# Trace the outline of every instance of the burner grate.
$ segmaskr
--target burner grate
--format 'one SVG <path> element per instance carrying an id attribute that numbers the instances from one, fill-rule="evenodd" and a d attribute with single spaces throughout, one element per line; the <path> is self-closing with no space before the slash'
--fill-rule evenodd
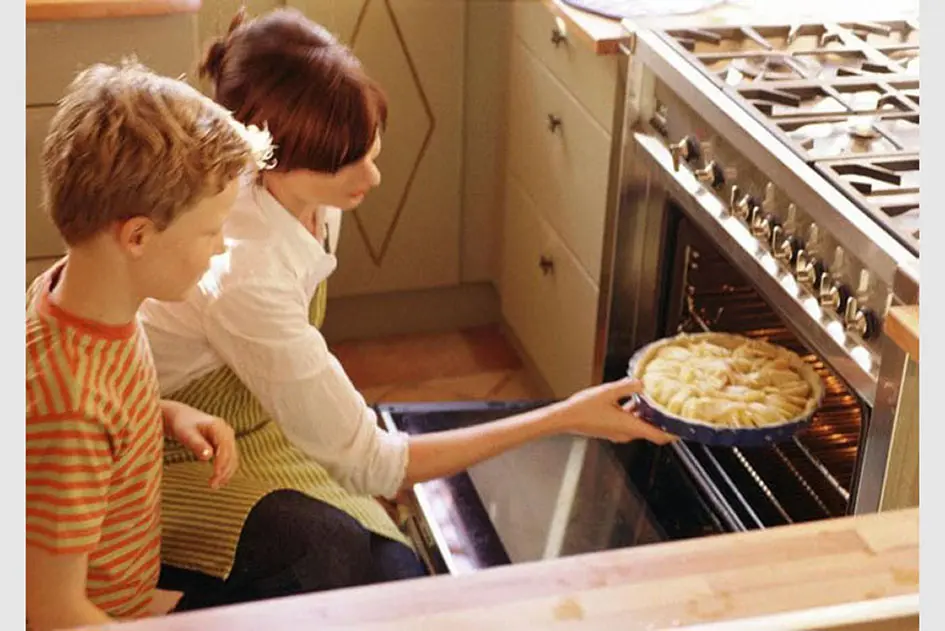
<path id="1" fill-rule="evenodd" d="M 917 19 L 877 23 L 859 22 L 741 27 L 665 31 L 664 38 L 771 130 L 779 138 L 916 255 L 919 251 L 919 174 L 920 130 L 919 25 Z"/>

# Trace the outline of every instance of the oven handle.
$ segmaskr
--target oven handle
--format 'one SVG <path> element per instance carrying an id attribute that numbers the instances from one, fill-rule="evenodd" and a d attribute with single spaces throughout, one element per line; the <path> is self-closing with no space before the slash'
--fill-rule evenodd
<path id="1" fill-rule="evenodd" d="M 878 374 L 878 362 L 865 347 L 856 345 L 847 335 L 839 319 L 829 316 L 820 306 L 770 254 L 762 249 L 758 241 L 740 220 L 730 215 L 726 206 L 687 169 L 673 170 L 671 153 L 658 138 L 634 131 L 630 139 L 633 144 L 629 159 L 639 160 L 651 180 L 651 186 L 655 182 L 718 247 L 722 253 L 747 277 L 775 311 L 870 407 L 874 404 Z"/>

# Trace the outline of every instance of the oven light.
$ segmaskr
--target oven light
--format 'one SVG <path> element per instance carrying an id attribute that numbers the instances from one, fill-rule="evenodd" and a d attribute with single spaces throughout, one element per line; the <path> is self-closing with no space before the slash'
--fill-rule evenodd
<path id="1" fill-rule="evenodd" d="M 793 296 L 797 296 L 799 292 L 799 287 L 794 277 L 789 274 L 785 274 L 781 279 L 781 283 L 784 288 Z M 806 303 L 805 306 L 806 309 Z"/>
<path id="2" fill-rule="evenodd" d="M 833 320 L 826 327 L 828 332 L 834 340 L 841 344 L 846 343 L 846 334 L 843 326 L 840 322 Z"/>
<path id="3" fill-rule="evenodd" d="M 728 217 L 725 221 L 727 230 L 739 244 L 750 254 L 756 254 L 759 249 L 758 241 L 751 235 L 740 221 L 733 217 Z"/>
<path id="4" fill-rule="evenodd" d="M 868 373 L 872 371 L 873 359 L 868 349 L 858 345 L 851 350 L 851 355 L 858 364 Z"/>
<path id="5" fill-rule="evenodd" d="M 777 277 L 778 268 L 778 264 L 772 256 L 766 252 L 762 252 L 759 257 L 763 268 L 770 274 Z"/>
<path id="6" fill-rule="evenodd" d="M 819 320 L 823 313 L 822 309 L 819 303 L 814 297 L 808 297 L 803 300 L 803 305 L 806 311 L 815 318 Z"/>

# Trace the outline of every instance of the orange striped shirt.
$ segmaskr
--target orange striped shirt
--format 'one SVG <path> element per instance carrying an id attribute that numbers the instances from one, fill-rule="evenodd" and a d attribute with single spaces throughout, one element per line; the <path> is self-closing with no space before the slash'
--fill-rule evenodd
<path id="1" fill-rule="evenodd" d="M 51 302 L 49 294 L 63 267 L 59 264 L 34 282 L 27 294 L 26 329 L 26 543 L 57 554 L 89 553 L 87 593 L 92 602 L 114 618 L 130 618 L 144 615 L 156 587 L 160 565 L 160 490 L 162 474 L 163 427 L 157 379 L 146 338 L 136 322 L 118 327 L 103 325 L 73 317 Z"/>

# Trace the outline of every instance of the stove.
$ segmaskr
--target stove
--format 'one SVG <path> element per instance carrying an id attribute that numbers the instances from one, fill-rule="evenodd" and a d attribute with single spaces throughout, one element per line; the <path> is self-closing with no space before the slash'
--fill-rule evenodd
<path id="1" fill-rule="evenodd" d="M 694 30 L 668 30 L 663 36 L 680 53 L 811 166 L 844 193 L 915 255 L 919 254 L 919 20 L 905 20 L 891 22 L 782 25 Z"/>
<path id="2" fill-rule="evenodd" d="M 751 475 L 740 482 L 736 472 L 748 462 L 761 480 L 792 478 L 766 469 L 779 462 L 799 476 L 813 501 L 805 515 L 876 511 L 882 505 L 891 443 L 904 426 L 896 421 L 916 400 L 900 396 L 918 369 L 884 333 L 884 319 L 891 305 L 919 303 L 919 19 L 871 22 L 849 21 L 658 29 L 625 23 L 630 33 L 624 109 L 615 152 L 619 177 L 605 248 L 601 286 L 601 358 L 605 380 L 625 375 L 627 359 L 642 345 L 682 330 L 722 330 L 788 344 L 817 366 L 836 390 L 837 411 L 824 409 L 812 429 L 792 446 L 778 446 L 757 455 L 724 452 L 708 455 L 698 446 L 684 447 L 705 472 L 725 470 L 723 480 L 705 484 L 708 496 L 725 497 L 730 489 L 733 514 L 741 514 L 742 500 L 755 492 Z M 764 485 L 793 518 L 803 494 L 775 491 L 774 481 Z M 765 511 L 749 499 L 750 515 Z"/>

